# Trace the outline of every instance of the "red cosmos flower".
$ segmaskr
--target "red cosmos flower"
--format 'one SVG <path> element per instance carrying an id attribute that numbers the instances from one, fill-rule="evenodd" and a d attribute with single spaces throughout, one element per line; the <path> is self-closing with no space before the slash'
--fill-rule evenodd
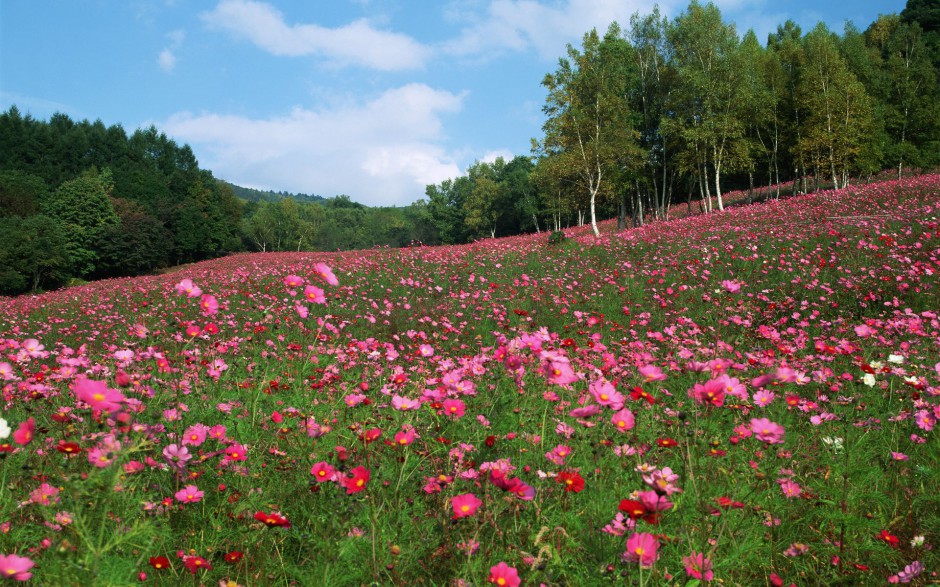
<path id="1" fill-rule="evenodd" d="M 630 518 L 634 520 L 642 518 L 648 513 L 649 513 L 644 504 L 637 500 L 632 500 L 626 499 L 621 501 L 618 507 L 619 510 L 627 514 Z"/>
<path id="2" fill-rule="evenodd" d="M 262 511 L 255 512 L 254 518 L 270 527 L 280 527 L 291 528 L 291 523 L 287 518 L 277 512 L 266 513 Z"/>
<path id="3" fill-rule="evenodd" d="M 13 434 L 14 443 L 22 445 L 28 445 L 33 439 L 36 426 L 34 418 L 30 417 L 28 420 L 21 422 L 17 430 Z"/>
<path id="4" fill-rule="evenodd" d="M 721 496 L 716 499 L 716 501 L 720 507 L 727 509 L 729 508 L 733 509 L 737 509 L 744 508 L 745 504 L 741 502 L 732 500 L 732 499 L 726 496 Z"/>
<path id="5" fill-rule="evenodd" d="M 170 568 L 170 562 L 168 558 L 164 556 L 160 556 L 156 557 L 149 557 L 149 565 L 155 569 L 160 570 Z"/>
<path id="6" fill-rule="evenodd" d="M 346 490 L 348 495 L 363 491 L 367 486 L 370 479 L 370 470 L 361 465 L 351 470 L 351 477 L 340 477 L 339 482 Z"/>
<path id="7" fill-rule="evenodd" d="M 876 535 L 876 539 L 883 541 L 893 548 L 898 548 L 900 543 L 899 538 L 886 530 L 882 530 L 879 534 Z"/>
<path id="8" fill-rule="evenodd" d="M 183 557 L 183 563 L 186 568 L 191 574 L 195 574 L 200 570 L 210 570 L 213 568 L 210 562 L 206 559 L 200 556 L 188 555 Z"/>
<path id="9" fill-rule="evenodd" d="M 656 403 L 655 398 L 648 392 L 644 390 L 638 386 L 632 388 L 630 395 L 631 398 L 636 401 L 643 400 L 647 401 L 648 404 L 652 405 Z"/>
<path id="10" fill-rule="evenodd" d="M 585 485 L 585 481 L 579 473 L 575 471 L 564 471 L 559 473 L 556 479 L 557 482 L 564 485 L 565 492 L 572 492 L 577 493 L 583 490 Z"/>
<path id="11" fill-rule="evenodd" d="M 668 448 L 677 446 L 677 441 L 671 438 L 658 438 L 656 442 L 659 447 Z"/>
<path id="12" fill-rule="evenodd" d="M 56 447 L 56 450 L 69 456 L 75 455 L 80 453 L 82 449 L 77 443 L 71 442 L 60 441 Z"/>
<path id="13" fill-rule="evenodd" d="M 240 551 L 230 551 L 224 555 L 224 560 L 229 563 L 237 563 L 243 559 L 244 553 Z"/>

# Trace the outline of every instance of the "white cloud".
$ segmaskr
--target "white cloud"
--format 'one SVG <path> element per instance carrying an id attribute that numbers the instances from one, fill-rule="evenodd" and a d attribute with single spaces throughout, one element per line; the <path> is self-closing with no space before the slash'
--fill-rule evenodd
<path id="1" fill-rule="evenodd" d="M 185 38 L 185 32 L 182 30 L 174 30 L 167 34 L 167 36 L 170 42 L 169 46 L 163 49 L 158 56 L 157 61 L 159 67 L 168 73 L 172 72 L 175 68 L 177 61 L 175 51 L 181 47 Z"/>
<path id="2" fill-rule="evenodd" d="M 516 156 L 511 151 L 504 149 L 495 150 L 486 152 L 479 160 L 486 163 L 494 163 L 498 157 L 502 157 L 507 164 L 511 160 Z"/>
<path id="3" fill-rule="evenodd" d="M 172 51 L 168 48 L 161 51 L 158 57 L 158 64 L 160 68 L 167 72 L 171 72 L 175 67 L 177 59 Z"/>
<path id="4" fill-rule="evenodd" d="M 368 21 L 361 19 L 341 27 L 333 29 L 313 24 L 287 25 L 282 14 L 269 4 L 250 0 L 221 0 L 213 10 L 202 15 L 203 19 L 211 26 L 229 31 L 238 37 L 245 38 L 264 50 L 276 55 L 289 56 L 320 55 L 339 65 L 357 65 L 384 71 L 389 71 L 422 68 L 429 55 L 429 49 L 407 35 L 379 30 L 372 27 Z"/>
<path id="5" fill-rule="evenodd" d="M 599 33 L 603 34 L 611 22 L 616 21 L 623 27 L 628 27 L 630 16 L 636 12 L 644 14 L 650 11 L 650 4 L 642 0 L 569 0 L 565 2 L 539 2 L 535 0 L 490 0 L 482 18 L 473 16 L 474 11 L 451 10 L 459 18 L 471 21 L 454 40 L 445 43 L 444 48 L 449 54 L 461 56 L 487 55 L 507 50 L 520 51 L 532 48 L 544 59 L 553 59 L 564 55 L 566 43 L 578 45 L 585 32 L 597 27 Z M 661 10 L 667 12 L 678 0 L 660 2 Z"/>
<path id="6" fill-rule="evenodd" d="M 211 169 L 216 176 L 243 186 L 330 196 L 345 193 L 354 200 L 370 205 L 404 205 L 422 197 L 426 186 L 460 174 L 460 170 L 452 155 L 443 147 L 442 114 L 460 111 L 464 97 L 419 84 L 410 84 L 387 91 L 371 101 L 329 108 L 312 109 L 296 108 L 286 115 L 263 119 L 254 119 L 235 115 L 178 113 L 159 126 L 171 136 L 192 146 L 202 167 Z"/>

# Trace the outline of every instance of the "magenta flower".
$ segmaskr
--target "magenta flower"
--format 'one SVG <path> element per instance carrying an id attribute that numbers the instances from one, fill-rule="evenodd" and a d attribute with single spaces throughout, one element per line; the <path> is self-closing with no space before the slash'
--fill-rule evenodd
<path id="1" fill-rule="evenodd" d="M 313 465 L 310 472 L 316 482 L 319 483 L 325 482 L 333 480 L 336 474 L 336 469 L 326 462 L 321 461 Z"/>
<path id="2" fill-rule="evenodd" d="M 290 275 L 284 278 L 283 282 L 286 287 L 291 288 L 299 287 L 303 285 L 304 281 L 301 277 L 294 275 Z"/>
<path id="3" fill-rule="evenodd" d="M 27 445 L 33 440 L 35 429 L 35 419 L 31 417 L 20 423 L 17 430 L 13 434 L 14 443 L 21 445 Z"/>
<path id="4" fill-rule="evenodd" d="M 750 421 L 750 428 L 757 439 L 768 444 L 782 444 L 784 441 L 784 428 L 780 425 L 773 422 L 765 418 L 755 418 Z"/>
<path id="5" fill-rule="evenodd" d="M 201 296 L 199 305 L 202 310 L 203 315 L 208 316 L 215 315 L 218 311 L 219 305 L 217 299 L 213 296 L 209 294 L 205 294 Z"/>
<path id="6" fill-rule="evenodd" d="M 36 564 L 31 559 L 12 554 L 0 555 L 0 577 L 20 581 L 27 581 L 32 577 L 32 573 L 28 571 Z"/>
<path id="7" fill-rule="evenodd" d="M 204 496 L 204 492 L 198 489 L 198 487 L 193 485 L 188 485 L 175 494 L 175 498 L 182 503 L 195 503 L 201 501 Z"/>
<path id="8" fill-rule="evenodd" d="M 695 579 L 706 581 L 710 581 L 714 578 L 714 574 L 712 570 L 712 562 L 702 553 L 698 553 L 693 551 L 690 555 L 683 558 L 682 561 L 685 566 L 685 571 L 687 575 Z"/>
<path id="9" fill-rule="evenodd" d="M 649 568 L 654 564 L 658 557 L 658 549 L 659 545 L 658 541 L 652 534 L 646 533 L 634 533 L 626 540 L 626 550 L 622 556 L 625 561 L 639 563 L 641 567 Z"/>
<path id="10" fill-rule="evenodd" d="M 521 580 L 516 569 L 507 565 L 505 562 L 501 562 L 491 568 L 488 582 L 503 587 L 517 587 L 521 584 Z"/>
<path id="11" fill-rule="evenodd" d="M 692 390 L 688 393 L 689 397 L 693 399 L 699 404 L 719 407 L 723 406 L 726 388 L 725 381 L 718 379 L 713 379 L 701 384 L 695 384 Z"/>
<path id="12" fill-rule="evenodd" d="M 451 504 L 453 511 L 453 517 L 456 519 L 472 516 L 483 502 L 471 493 L 454 496 L 451 500 Z"/>
<path id="13" fill-rule="evenodd" d="M 611 417 L 611 421 L 617 430 L 624 432 L 632 429 L 635 425 L 635 419 L 633 414 L 628 408 L 623 408 L 617 412 Z"/>
<path id="14" fill-rule="evenodd" d="M 309 301 L 313 303 L 320 304 L 326 304 L 326 299 L 324 295 L 324 291 L 318 287 L 311 285 L 307 285 L 304 290 L 304 297 Z"/>
<path id="15" fill-rule="evenodd" d="M 190 298 L 198 297 L 202 294 L 202 290 L 197 286 L 188 278 L 185 278 L 174 287 L 178 295 L 185 295 Z"/>
<path id="16" fill-rule="evenodd" d="M 73 382 L 71 389 L 79 400 L 85 402 L 94 410 L 99 410 L 104 412 L 113 413 L 118 411 L 122 408 L 122 404 L 126 403 L 126 398 L 120 391 L 108 388 L 105 382 L 101 381 L 93 381 L 83 377 Z"/>
<path id="17" fill-rule="evenodd" d="M 330 285 L 334 286 L 338 286 L 338 280 L 329 266 L 321 262 L 315 264 L 314 269 L 315 273 Z"/>

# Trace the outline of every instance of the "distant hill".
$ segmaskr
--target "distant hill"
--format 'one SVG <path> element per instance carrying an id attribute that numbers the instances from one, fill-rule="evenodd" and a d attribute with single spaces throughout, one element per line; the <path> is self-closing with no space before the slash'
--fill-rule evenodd
<path id="1" fill-rule="evenodd" d="M 279 192 L 275 192 L 271 190 L 260 190 L 239 186 L 223 180 L 218 180 L 231 188 L 235 196 L 244 200 L 256 202 L 261 201 L 275 202 L 284 199 L 293 199 L 299 202 L 308 203 L 319 203 L 327 199 L 319 195 L 295 194 L 284 191 Z"/>

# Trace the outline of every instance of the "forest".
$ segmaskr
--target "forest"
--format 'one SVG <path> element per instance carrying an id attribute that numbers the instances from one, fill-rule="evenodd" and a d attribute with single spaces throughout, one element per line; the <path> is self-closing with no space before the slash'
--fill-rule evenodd
<path id="1" fill-rule="evenodd" d="M 405 207 L 367 207 L 348 195 L 322 196 L 247 189 L 229 184 L 201 168 L 192 150 L 152 127 L 128 133 L 121 125 L 72 120 L 61 112 L 41 121 L 13 106 L 0 115 L 0 295 L 52 289 L 81 280 L 152 273 L 165 268 L 242 251 L 324 251 L 457 243 L 536 231 L 553 231 L 584 223 L 619 217 L 618 228 L 668 217 L 672 206 L 696 199 L 708 210 L 724 210 L 726 192 L 772 185 L 771 197 L 865 182 L 887 171 L 897 178 L 909 170 L 935 169 L 940 163 L 940 10 L 934 0 L 910 0 L 902 14 L 883 15 L 863 30 L 849 23 L 840 36 L 821 23 L 807 32 L 788 20 L 762 43 L 751 30 L 740 35 L 714 5 L 695 2 L 672 20 L 658 13 L 637 14 L 624 26 L 614 23 L 602 34 L 590 30 L 544 78 L 543 135 L 532 139 L 532 153 L 473 163 L 463 175 L 426 188 L 424 197 Z"/>

